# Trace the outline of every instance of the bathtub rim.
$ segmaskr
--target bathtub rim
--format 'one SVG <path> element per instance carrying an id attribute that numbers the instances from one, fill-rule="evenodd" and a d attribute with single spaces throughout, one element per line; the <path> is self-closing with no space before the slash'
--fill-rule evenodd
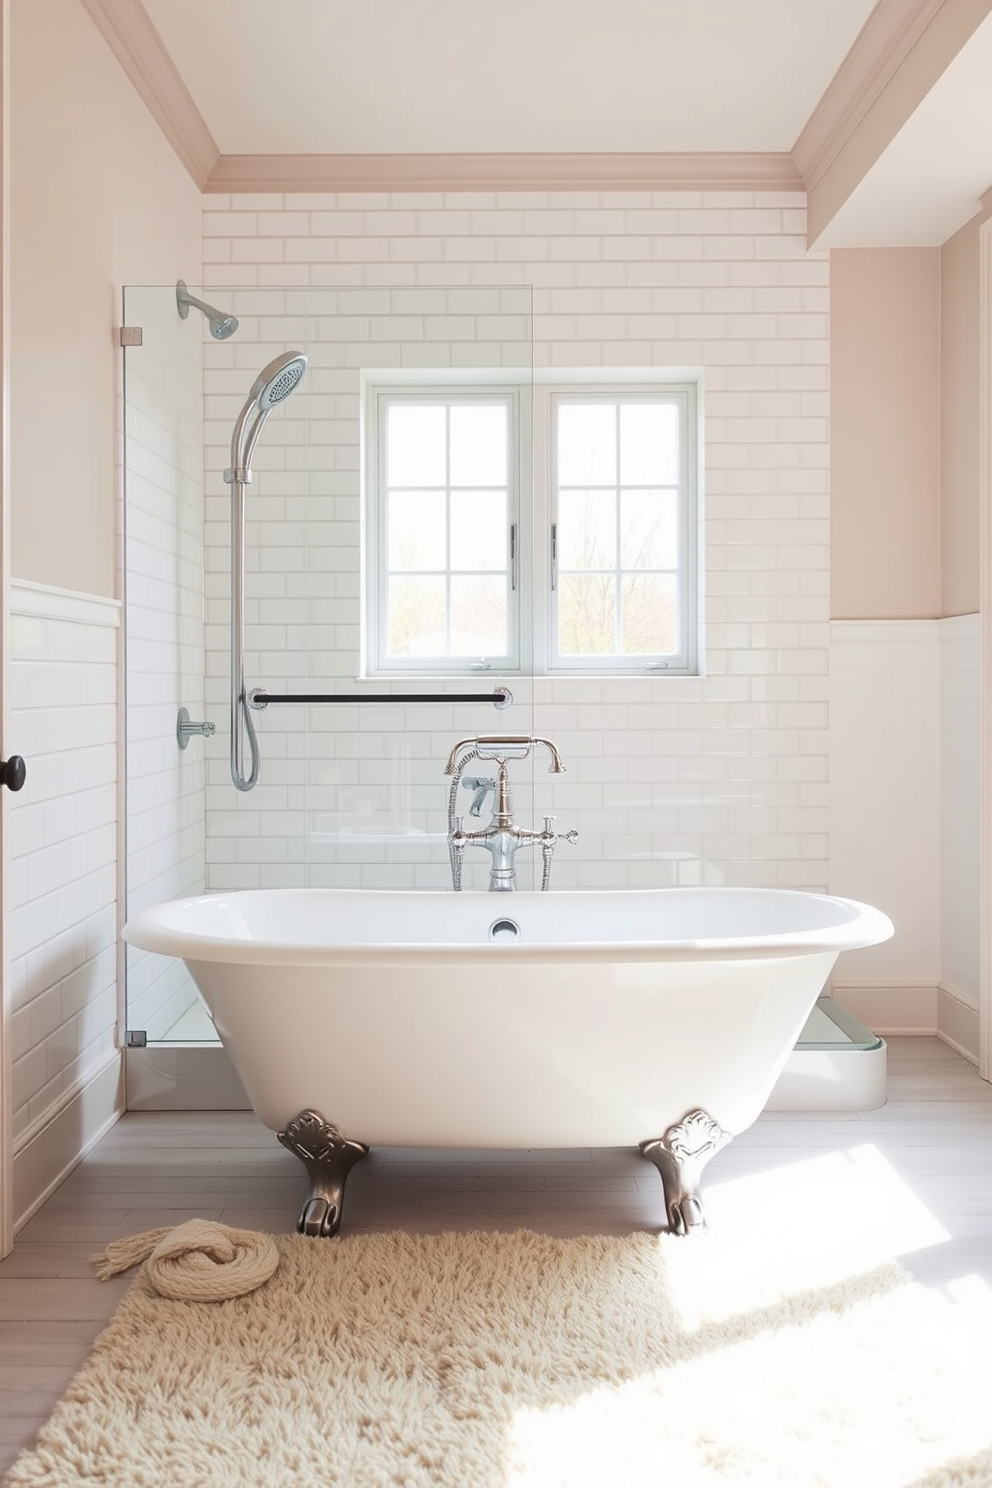
<path id="1" fill-rule="evenodd" d="M 305 896 L 334 898 L 452 898 L 451 890 L 308 889 L 303 888 L 218 891 L 168 900 L 129 917 L 121 932 L 124 941 L 139 949 L 190 961 L 292 966 L 364 966 L 374 962 L 385 966 L 417 964 L 475 965 L 496 955 L 521 964 L 544 964 L 581 961 L 638 963 L 692 959 L 727 960 L 793 956 L 858 949 L 885 941 L 895 932 L 889 917 L 871 905 L 843 896 L 800 890 L 704 886 L 690 888 L 561 890 L 555 897 L 597 899 L 619 895 L 643 900 L 687 892 L 717 895 L 749 894 L 772 898 L 799 898 L 843 906 L 852 916 L 841 923 L 754 936 L 711 936 L 679 940 L 573 940 L 544 943 L 481 940 L 476 942 L 412 941 L 336 942 L 296 944 L 284 939 L 252 939 L 201 932 L 175 924 L 176 909 L 259 896 L 290 899 Z M 493 918 L 511 915 L 512 905 L 545 898 L 538 890 L 498 896 L 475 891 L 471 897 L 491 903 Z"/>

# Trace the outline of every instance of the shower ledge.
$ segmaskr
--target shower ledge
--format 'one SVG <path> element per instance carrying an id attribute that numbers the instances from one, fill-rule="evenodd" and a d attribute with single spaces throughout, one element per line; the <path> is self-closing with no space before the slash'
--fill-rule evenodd
<path id="1" fill-rule="evenodd" d="M 887 1049 L 884 1040 L 866 1028 L 845 1008 L 830 995 L 822 995 L 817 1001 L 765 1107 L 767 1111 L 825 1113 L 875 1110 L 886 1102 Z"/>

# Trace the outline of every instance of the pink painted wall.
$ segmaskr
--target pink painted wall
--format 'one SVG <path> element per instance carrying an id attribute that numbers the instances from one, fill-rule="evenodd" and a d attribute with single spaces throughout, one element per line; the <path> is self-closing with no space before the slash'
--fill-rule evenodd
<path id="1" fill-rule="evenodd" d="M 941 581 L 942 615 L 974 614 L 979 608 L 979 346 L 980 324 L 979 289 L 979 215 L 943 245 L 940 251 L 941 283 Z"/>
<path id="2" fill-rule="evenodd" d="M 201 281 L 201 197 L 78 0 L 33 0 L 13 7 L 11 51 L 12 226 L 11 239 L 11 566 L 14 577 L 107 596 L 117 593 L 116 517 L 120 351 L 116 341 L 123 284 Z"/>
<path id="3" fill-rule="evenodd" d="M 831 255 L 830 333 L 831 423 L 831 615 L 838 619 L 901 619 L 938 617 L 941 611 L 940 302 L 940 249 L 836 249 Z"/>

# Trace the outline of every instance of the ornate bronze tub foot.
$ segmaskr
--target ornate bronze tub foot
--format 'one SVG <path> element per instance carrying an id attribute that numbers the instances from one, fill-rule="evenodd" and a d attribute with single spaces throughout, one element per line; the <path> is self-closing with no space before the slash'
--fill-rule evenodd
<path id="1" fill-rule="evenodd" d="M 362 1143 L 345 1138 L 338 1129 L 315 1111 L 305 1110 L 288 1123 L 285 1131 L 277 1133 L 278 1140 L 305 1164 L 310 1181 L 310 1191 L 303 1205 L 297 1227 L 299 1233 L 315 1237 L 332 1237 L 338 1233 L 341 1223 L 344 1188 L 351 1168 L 368 1154 L 369 1148 Z"/>
<path id="2" fill-rule="evenodd" d="M 708 1113 L 699 1108 L 687 1113 L 681 1121 L 669 1127 L 661 1137 L 647 1140 L 639 1144 L 641 1154 L 655 1164 L 661 1176 L 665 1200 L 669 1232 L 681 1235 L 706 1228 L 699 1189 L 702 1171 L 709 1159 L 729 1141 L 730 1137 Z"/>

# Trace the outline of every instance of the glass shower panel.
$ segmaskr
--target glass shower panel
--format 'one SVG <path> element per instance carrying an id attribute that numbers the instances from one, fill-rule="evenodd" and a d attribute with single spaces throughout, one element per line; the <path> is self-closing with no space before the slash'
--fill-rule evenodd
<path id="1" fill-rule="evenodd" d="M 140 345 L 127 345 L 124 355 L 124 560 L 126 812 L 126 907 L 128 916 L 164 900 L 202 892 L 204 885 L 205 740 L 197 735 L 181 750 L 176 727 L 183 707 L 193 723 L 204 721 L 203 549 L 203 340 L 199 325 L 180 320 L 174 287 L 128 287 L 124 293 L 124 326 L 141 329 Z M 215 1038 L 197 991 L 182 962 L 126 947 L 127 1029 L 132 1040 L 162 1041 Z"/>

